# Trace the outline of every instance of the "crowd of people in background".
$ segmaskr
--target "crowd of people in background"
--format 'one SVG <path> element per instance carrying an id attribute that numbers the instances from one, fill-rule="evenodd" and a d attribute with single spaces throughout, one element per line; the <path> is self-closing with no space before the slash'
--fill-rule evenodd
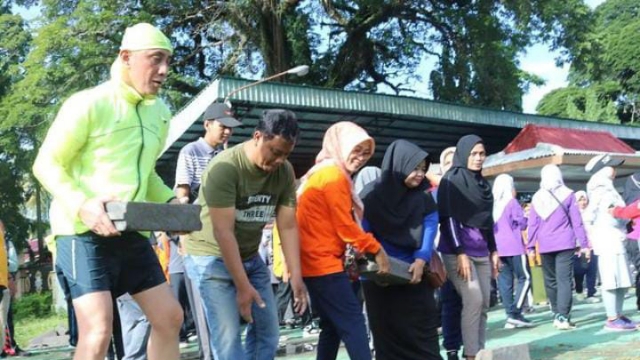
<path id="1" fill-rule="evenodd" d="M 639 218 L 640 177 L 629 178 L 623 199 L 612 186 L 619 161 L 607 155 L 595 156 L 584 169 L 592 174 L 585 191 L 576 193 L 564 185 L 560 168 L 550 164 L 541 169 L 540 189 L 533 195 L 528 213 L 518 201 L 513 177 L 503 173 L 491 184 L 481 173 L 487 155 L 483 139 L 473 134 L 462 136 L 454 147 L 441 151 L 440 172 L 430 172 L 431 156 L 414 143 L 399 139 L 386 148 L 380 168 L 364 167 L 376 151 L 375 139 L 354 122 L 339 121 L 327 129 L 314 165 L 297 181 L 288 157 L 301 137 L 296 115 L 288 110 L 269 109 L 263 113 L 251 137 L 232 147 L 226 146 L 234 128 L 241 125 L 225 104 L 212 104 L 203 115 L 204 136 L 180 151 L 173 190 L 165 185 L 153 168 L 167 137 L 169 110 L 156 95 L 165 80 L 173 48 L 168 38 L 148 23 L 127 28 L 109 82 L 74 95 L 64 103 L 41 148 L 34 165 L 34 174 L 54 198 L 50 216 L 56 251 L 55 269 L 77 321 L 78 335 L 74 359 L 104 359 L 115 329 L 120 328 L 124 359 L 179 359 L 179 344 L 197 333 L 201 360 L 274 359 L 287 312 L 318 333 L 317 359 L 334 360 L 342 341 L 351 359 L 441 359 L 438 327 L 442 327 L 443 343 L 448 359 L 473 359 L 486 346 L 487 316 L 496 286 L 506 313 L 505 328 L 528 328 L 536 325 L 525 316 L 531 295 L 531 263 L 539 256 L 554 327 L 563 331 L 577 327 L 571 318 L 573 289 L 582 294 L 586 275 L 586 299 L 596 299 L 596 281 L 607 316 L 603 327 L 616 331 L 636 330 L 638 324 L 622 314 L 625 293 L 634 283 L 625 246 L 627 238 L 638 239 L 639 226 L 628 232 L 629 219 Z M 114 199 L 178 204 L 193 203 L 201 206 L 202 230 L 188 234 L 119 232 L 105 213 L 105 203 Z M 344 258 L 350 253 L 378 264 L 378 280 L 361 280 Z M 399 286 L 382 281 L 391 271 L 390 260 L 406 262 L 411 279 Z M 439 289 L 424 279 L 440 258 L 448 279 Z M 272 229 L 270 245 L 259 254 L 266 226 Z M 7 263 L 0 250 L 0 288 L 8 286 L 1 280 Z M 9 302 L 3 292 L 1 309 Z"/>

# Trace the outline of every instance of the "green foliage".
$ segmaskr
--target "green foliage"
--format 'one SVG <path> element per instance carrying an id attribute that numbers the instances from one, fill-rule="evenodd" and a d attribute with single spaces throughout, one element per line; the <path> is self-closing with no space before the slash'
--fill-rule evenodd
<path id="1" fill-rule="evenodd" d="M 536 110 L 539 114 L 544 115 L 583 120 L 599 122 L 604 122 L 615 123 L 619 122 L 617 115 L 617 106 L 615 100 L 618 96 L 619 92 L 615 84 L 609 83 L 584 88 L 573 86 L 554 90 L 549 93 L 540 101 Z"/>
<path id="2" fill-rule="evenodd" d="M 60 327 L 67 327 L 68 323 L 66 314 L 51 314 L 45 317 L 39 317 L 35 322 L 33 318 L 15 318 L 15 341 L 23 348 L 28 348 L 30 341 L 46 332 L 57 329 Z"/>
<path id="3" fill-rule="evenodd" d="M 9 163 L 9 169 L 0 170 L 0 182 L 16 194 L 0 206 L 5 213 L 18 214 L 18 205 L 33 197 L 34 183 L 29 174 L 35 151 L 62 102 L 73 93 L 108 79 L 110 66 L 117 54 L 122 35 L 126 27 L 139 22 L 150 22 L 162 29 L 175 45 L 172 70 L 162 95 L 176 111 L 212 80 L 221 75 L 256 77 L 278 73 L 299 64 L 310 64 L 310 74 L 301 78 L 292 77 L 280 80 L 325 87 L 376 92 L 383 86 L 398 92 L 405 90 L 406 81 L 428 80 L 434 99 L 520 111 L 522 96 L 530 84 L 540 84 L 542 80 L 520 70 L 517 58 L 528 45 L 542 41 L 561 51 L 559 62 L 570 61 L 583 52 L 591 23 L 591 13 L 581 0 L 403 0 L 249 0 L 227 1 L 192 0 L 142 1 L 110 0 L 7 0 L 0 2 L 0 116 L 0 161 Z M 28 23 L 10 11 L 14 5 L 38 8 L 42 16 Z M 418 74 L 418 66 L 426 57 L 436 57 L 438 67 L 428 74 Z M 17 219 L 11 227 L 24 228 Z"/>
<path id="4" fill-rule="evenodd" d="M 517 58 L 527 46 L 538 41 L 551 42 L 551 49 L 562 49 L 558 63 L 572 60 L 572 52 L 567 51 L 579 43 L 590 23 L 591 12 L 580 0 L 562 1 L 548 1 L 512 0 L 499 2 L 487 1 L 459 1 L 446 11 L 442 21 L 452 31 L 446 36 L 442 36 L 440 41 L 443 49 L 438 66 L 430 75 L 431 87 L 435 99 L 453 102 L 510 110 L 522 111 L 521 99 L 531 84 L 540 85 L 543 81 L 539 78 L 519 70 Z"/>
<path id="5" fill-rule="evenodd" d="M 547 115 L 558 113 L 593 121 L 603 121 L 621 123 L 635 123 L 640 116 L 640 54 L 640 15 L 640 3 L 636 0 L 607 0 L 594 11 L 594 25 L 586 35 L 583 42 L 574 47 L 574 51 L 570 75 L 570 88 L 565 92 L 549 93 L 543 98 L 539 107 L 539 113 Z M 561 100 L 567 93 L 577 91 L 581 93 L 563 110 Z M 564 112 L 570 108 L 570 113 Z"/>
<path id="6" fill-rule="evenodd" d="M 49 291 L 45 291 L 47 292 L 27 294 L 24 295 L 13 303 L 13 311 L 16 319 L 37 319 L 46 317 L 52 315 L 53 311 L 52 293 Z"/>

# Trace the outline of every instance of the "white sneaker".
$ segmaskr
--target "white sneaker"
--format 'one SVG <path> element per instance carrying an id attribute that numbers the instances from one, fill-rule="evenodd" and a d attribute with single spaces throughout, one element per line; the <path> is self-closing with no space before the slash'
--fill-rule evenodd
<path id="1" fill-rule="evenodd" d="M 561 315 L 559 315 L 554 319 L 553 326 L 560 330 L 569 330 L 577 328 L 577 326 L 568 319 Z"/>

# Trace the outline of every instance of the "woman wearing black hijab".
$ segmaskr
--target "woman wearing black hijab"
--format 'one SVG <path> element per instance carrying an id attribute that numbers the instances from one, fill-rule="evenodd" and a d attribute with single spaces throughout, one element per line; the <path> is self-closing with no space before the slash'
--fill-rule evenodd
<path id="1" fill-rule="evenodd" d="M 448 277 L 453 283 L 463 302 L 461 325 L 465 359 L 474 359 L 476 355 L 485 345 L 487 314 L 490 302 L 491 277 L 497 275 L 498 259 L 493 231 L 493 199 L 490 185 L 481 174 L 482 166 L 486 157 L 486 153 L 482 139 L 475 135 L 466 135 L 458 141 L 451 168 L 442 178 L 438 192 L 438 204 L 441 234 L 438 249 L 442 254 Z"/>
<path id="2" fill-rule="evenodd" d="M 438 217 L 434 200 L 431 195 L 425 192 L 429 185 L 425 180 L 425 174 L 429 164 L 427 153 L 414 144 L 404 140 L 397 140 L 389 146 L 383 159 L 380 178 L 368 184 L 360 194 L 364 204 L 364 216 L 363 227 L 372 233 L 389 255 L 411 264 L 412 282 L 406 285 L 381 286 L 371 281 L 362 281 L 369 323 L 373 337 L 377 360 L 389 360 L 440 359 L 437 329 L 438 312 L 435 305 L 434 290 L 421 278 L 430 259 L 437 230 Z"/>

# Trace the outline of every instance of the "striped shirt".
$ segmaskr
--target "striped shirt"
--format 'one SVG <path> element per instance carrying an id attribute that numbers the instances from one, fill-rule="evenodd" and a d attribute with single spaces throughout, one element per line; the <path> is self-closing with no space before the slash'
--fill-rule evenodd
<path id="1" fill-rule="evenodd" d="M 204 170 L 212 158 L 223 150 L 223 146 L 212 148 L 202 137 L 197 140 L 186 145 L 180 151 L 177 162 L 175 186 L 188 185 L 190 189 L 189 199 L 192 204 L 198 197 L 198 193 L 201 182 L 201 177 Z"/>

